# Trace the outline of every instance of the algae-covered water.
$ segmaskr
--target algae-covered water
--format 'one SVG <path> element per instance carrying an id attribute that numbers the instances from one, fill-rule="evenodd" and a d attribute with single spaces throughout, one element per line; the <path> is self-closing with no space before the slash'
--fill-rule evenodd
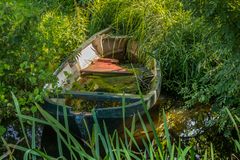
<path id="1" fill-rule="evenodd" d="M 153 77 L 153 76 L 152 72 L 145 67 L 135 63 L 134 67 L 129 64 L 121 64 L 123 65 L 119 65 L 124 68 L 128 73 L 129 74 L 109 73 L 104 74 L 102 73 L 98 73 L 82 75 L 81 76 L 77 81 L 73 83 L 71 90 L 84 91 L 99 92 L 120 93 L 138 94 L 139 92 L 138 88 L 137 83 L 139 83 L 141 91 L 143 94 L 150 90 L 150 83 Z"/>
<path id="2" fill-rule="evenodd" d="M 135 94 L 138 92 L 136 80 L 135 76 L 132 75 L 128 76 L 129 75 L 122 76 L 118 76 L 112 75 L 108 76 L 100 75 L 88 75 L 86 76 L 85 76 L 81 79 L 73 84 L 72 90 L 85 91 L 93 91 L 102 92 L 119 93 L 123 93 L 123 92 L 127 93 L 131 93 Z"/>
<path id="3" fill-rule="evenodd" d="M 116 93 L 130 93 L 134 94 L 138 93 L 136 78 L 132 75 L 128 76 L 120 76 L 112 75 L 108 76 L 100 75 L 87 75 L 83 77 L 78 81 L 76 81 L 73 85 L 72 90 L 77 91 L 99 92 Z M 101 101 L 100 103 L 96 101 L 92 100 L 79 99 L 68 97 L 66 99 L 66 105 L 71 106 L 73 111 L 78 112 L 84 111 L 85 112 L 90 112 L 93 108 L 108 107 L 116 107 L 121 105 L 121 103 L 112 101 Z"/>
<path id="4" fill-rule="evenodd" d="M 127 70 L 130 74 L 112 74 L 110 73 L 106 74 L 102 74 L 98 73 L 81 75 L 81 76 L 77 81 L 72 84 L 71 90 L 75 91 L 88 92 L 99 92 L 116 93 L 139 94 L 139 89 L 142 94 L 146 94 L 151 88 L 151 81 L 153 80 L 153 76 L 152 72 L 145 67 L 139 64 L 134 64 L 134 68 L 132 64 L 121 64 L 120 66 Z M 78 112 L 82 111 L 86 112 L 90 112 L 93 108 L 106 107 L 112 107 L 121 106 L 121 103 L 117 102 L 108 101 L 104 102 L 101 101 L 101 107 L 99 102 L 92 100 L 90 101 L 82 99 L 78 99 L 69 97 L 66 97 L 66 105 L 71 106 L 73 111 Z M 139 83 L 139 87 L 138 86 Z"/>

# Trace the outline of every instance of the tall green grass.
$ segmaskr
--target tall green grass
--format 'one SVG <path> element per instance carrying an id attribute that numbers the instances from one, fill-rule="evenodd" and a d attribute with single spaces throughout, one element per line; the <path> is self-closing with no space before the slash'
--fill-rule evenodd
<path id="1" fill-rule="evenodd" d="M 43 118 L 40 119 L 35 117 L 22 114 L 20 108 L 19 104 L 15 96 L 13 95 L 15 105 L 19 119 L 24 134 L 25 131 L 24 124 L 26 120 L 32 123 L 32 138 L 30 143 L 28 138 L 24 136 L 25 141 L 32 145 L 22 146 L 15 144 L 9 144 L 2 138 L 7 151 L 2 157 L 7 157 L 10 159 L 16 159 L 20 157 L 14 157 L 14 150 L 18 150 L 24 153 L 23 160 L 43 158 L 44 159 L 65 159 L 69 157 L 64 157 L 63 148 L 59 148 L 59 157 L 52 157 L 47 153 L 36 147 L 36 141 L 34 140 L 35 126 L 37 124 L 46 125 L 52 127 L 60 139 L 60 143 L 64 144 L 70 154 L 70 158 L 74 160 L 77 159 L 130 159 L 157 159 L 161 160 L 170 159 L 194 159 L 195 155 L 192 151 L 192 146 L 187 146 L 183 148 L 179 145 L 172 143 L 167 124 L 166 115 L 163 111 L 163 115 L 166 145 L 162 144 L 163 139 L 159 139 L 159 137 L 155 137 L 151 140 L 145 123 L 140 115 L 136 115 L 140 120 L 143 129 L 147 138 L 142 140 L 144 147 L 140 147 L 134 136 L 135 128 L 135 118 L 133 118 L 132 125 L 129 130 L 128 127 L 124 127 L 125 136 L 121 136 L 116 130 L 113 134 L 109 134 L 105 123 L 103 131 L 99 126 L 96 116 L 93 111 L 95 122 L 93 129 L 93 133 L 89 133 L 89 140 L 86 140 L 84 147 L 69 131 L 67 121 L 65 121 L 64 125 L 54 118 L 37 104 L 35 105 Z M 236 155 L 240 153 L 240 143 L 238 125 L 240 124 L 239 117 L 233 115 L 227 110 L 228 113 L 237 131 L 238 139 L 233 139 L 236 149 Z M 206 151 L 202 158 L 206 160 L 215 158 L 214 152 L 214 148 L 211 143 L 210 151 Z M 150 116 L 147 120 L 153 123 Z M 152 131 L 156 131 L 153 125 Z M 146 114 L 150 114 L 147 111 Z M 67 117 L 65 112 L 65 117 Z"/>
<path id="2" fill-rule="evenodd" d="M 89 8 L 92 12 L 92 17 L 90 22 L 91 26 L 90 32 L 93 33 L 111 24 L 118 34 L 125 34 L 133 36 L 140 44 L 140 50 L 139 54 L 149 54 L 155 57 L 162 62 L 163 78 L 163 85 L 166 90 L 177 91 L 177 93 L 184 87 L 189 84 L 198 76 L 202 76 L 202 70 L 204 70 L 202 64 L 211 53 L 206 52 L 206 47 L 201 44 L 211 32 L 209 29 L 206 33 L 203 29 L 208 27 L 203 25 L 203 19 L 195 19 L 191 17 L 191 13 L 183 9 L 181 2 L 170 0 L 165 1 L 153 0 L 148 1 L 142 0 L 101 0 L 96 2 Z"/>
<path id="3" fill-rule="evenodd" d="M 239 98 L 240 92 L 239 55 L 240 51 L 238 43 L 240 41 L 237 17 L 239 17 L 239 5 L 237 1 L 222 0 L 208 1 L 194 0 L 190 2 L 183 0 L 98 0 L 89 5 L 89 10 L 91 14 L 90 25 L 90 33 L 92 34 L 110 25 L 115 29 L 117 34 L 126 34 L 131 36 L 139 42 L 139 56 L 147 54 L 152 56 L 161 61 L 163 77 L 162 89 L 167 92 L 178 96 L 185 99 L 186 107 L 191 107 L 195 104 L 199 103 L 212 104 L 214 110 L 220 117 L 216 122 L 221 130 L 225 131 L 230 125 L 224 117 L 228 117 L 224 109 L 226 107 L 239 116 L 240 111 L 237 109 L 240 104 Z M 222 10 L 227 10 L 223 14 Z M 207 6 L 215 6 L 210 8 Z"/>
<path id="4" fill-rule="evenodd" d="M 208 71 L 217 65 L 222 64 L 221 58 L 225 58 L 229 51 L 229 49 L 221 40 L 221 36 L 215 29 L 205 21 L 204 17 L 194 17 L 190 11 L 184 10 L 184 7 L 181 1 L 168 0 L 164 1 L 156 0 L 130 0 L 100 0 L 95 2 L 89 7 L 92 14 L 90 25 L 91 23 L 90 33 L 94 33 L 110 25 L 115 29 L 118 34 L 124 34 L 131 35 L 140 42 L 140 54 L 149 54 L 155 57 L 162 62 L 163 80 L 163 85 L 165 90 L 172 91 L 178 94 L 184 87 L 190 87 L 194 82 L 198 80 Z"/>

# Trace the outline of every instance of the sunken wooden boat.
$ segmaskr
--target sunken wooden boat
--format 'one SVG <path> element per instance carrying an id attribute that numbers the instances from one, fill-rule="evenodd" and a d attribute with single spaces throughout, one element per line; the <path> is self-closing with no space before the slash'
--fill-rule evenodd
<path id="1" fill-rule="evenodd" d="M 161 82 L 160 64 L 152 57 L 147 55 L 140 57 L 144 54 L 139 54 L 137 42 L 126 36 L 115 36 L 111 34 L 111 28 L 108 28 L 97 33 L 91 37 L 66 59 L 54 73 L 58 81 L 57 85 L 50 84 L 46 84 L 44 89 L 51 93 L 46 97 L 43 107 L 49 113 L 58 118 L 61 123 L 64 124 L 64 111 L 67 116 L 70 130 L 74 135 L 80 138 L 87 138 L 87 130 L 91 131 L 94 121 L 95 116 L 101 126 L 104 120 L 109 132 L 111 132 L 122 127 L 123 115 L 124 114 L 126 124 L 128 119 L 139 113 L 141 115 L 145 114 L 145 109 L 150 109 L 156 102 L 160 94 Z M 137 74 L 134 69 L 130 71 L 119 65 L 125 62 L 131 63 L 131 66 L 138 64 L 144 65 L 147 69 L 149 74 L 147 82 L 147 90 L 140 95 L 139 92 L 134 91 L 133 93 L 124 90 L 119 93 L 104 90 L 99 89 L 81 90 L 82 80 L 87 76 L 92 76 L 99 75 L 103 78 L 109 77 L 113 78 L 113 81 L 109 82 L 113 90 L 119 85 L 123 83 L 121 78 L 130 79 L 125 77 L 135 77 L 136 89 L 141 92 L 141 76 L 146 73 L 141 73 L 141 69 Z M 83 110 L 77 111 L 74 108 L 77 103 L 69 103 L 69 100 L 76 101 L 80 100 L 85 106 L 82 107 Z M 80 89 L 73 89 L 73 84 L 79 84 Z M 92 106 L 91 111 L 83 109 Z M 127 87 L 131 85 L 131 82 L 125 85 Z"/>

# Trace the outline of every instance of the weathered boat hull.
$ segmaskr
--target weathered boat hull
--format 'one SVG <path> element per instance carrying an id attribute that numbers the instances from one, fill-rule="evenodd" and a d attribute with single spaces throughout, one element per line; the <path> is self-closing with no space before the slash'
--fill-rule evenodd
<path id="1" fill-rule="evenodd" d="M 155 103 L 155 96 L 153 93 L 152 97 L 149 97 L 142 100 L 139 98 L 124 98 L 126 102 L 134 102 L 129 105 L 128 105 L 121 107 L 108 108 L 94 109 L 92 114 L 81 112 L 83 113 L 75 113 L 70 110 L 72 109 L 68 107 L 66 108 L 67 112 L 66 116 L 68 117 L 68 121 L 70 129 L 71 132 L 77 137 L 86 139 L 88 137 L 86 128 L 87 129 L 88 129 L 91 134 L 91 131 L 94 123 L 94 119 L 93 116 L 94 114 L 100 126 L 100 128 L 103 128 L 103 122 L 105 123 L 109 132 L 110 133 L 114 131 L 115 129 L 119 129 L 123 126 L 122 121 L 123 123 L 123 117 L 125 117 L 125 120 L 126 124 L 130 124 L 133 116 L 136 115 L 136 118 L 138 118 L 138 114 L 142 115 L 145 114 L 145 111 L 151 108 Z M 59 121 L 63 124 L 64 124 L 64 116 L 63 107 L 67 107 L 65 106 L 57 105 L 53 102 L 50 99 L 46 98 L 44 103 L 43 108 L 56 118 L 58 117 Z M 77 96 L 77 94 L 74 95 Z M 156 97 L 158 97 L 157 94 Z"/>
<path id="2" fill-rule="evenodd" d="M 148 93 L 141 96 L 140 95 L 126 94 L 120 94 L 100 92 L 87 92 L 69 91 L 64 91 L 58 95 L 54 94 L 51 96 L 45 98 L 45 102 L 43 106 L 44 109 L 57 118 L 58 117 L 59 121 L 64 125 L 64 116 L 67 116 L 70 130 L 76 137 L 87 139 L 87 128 L 91 132 L 94 122 L 94 117 L 98 122 L 101 128 L 103 128 L 103 123 L 104 121 L 109 132 L 111 132 L 122 127 L 123 116 L 126 122 L 130 121 L 133 116 L 138 114 L 142 115 L 155 104 L 160 93 L 161 85 L 161 77 L 160 66 L 158 62 L 154 59 L 153 60 L 154 64 L 153 68 L 154 72 L 154 79 L 151 86 L 151 89 Z M 71 57 L 79 57 L 77 53 L 82 51 L 87 48 L 90 44 L 94 46 L 98 53 L 103 54 L 107 57 L 110 53 L 115 52 L 115 58 L 121 59 L 121 55 L 119 53 L 119 58 L 117 53 L 126 52 L 126 47 L 125 47 L 128 42 L 128 37 L 124 36 L 120 37 L 109 37 L 104 39 L 101 35 L 106 35 L 109 31 L 109 29 L 106 29 L 98 33 L 97 33 L 84 43 Z M 120 106 L 116 107 L 104 108 L 98 108 L 94 109 L 91 113 L 84 112 L 78 113 L 72 111 L 71 107 L 53 100 L 54 99 L 61 100 L 67 95 L 71 95 L 72 98 L 80 98 L 86 100 L 92 100 L 97 101 L 100 103 L 106 101 L 111 101 L 121 103 L 126 101 L 125 105 Z M 69 66 L 72 66 L 70 72 L 74 72 L 76 70 L 77 66 L 67 64 L 72 60 L 69 57 L 58 69 L 54 74 L 59 78 L 59 84 L 63 86 L 64 80 L 67 78 L 63 76 L 63 72 L 69 71 Z M 63 108 L 66 107 L 67 113 L 68 114 L 64 115 Z M 137 48 L 133 47 L 129 49 L 134 51 L 134 53 Z M 45 88 L 50 88 L 48 84 Z M 79 65 L 82 67 L 87 64 Z M 94 54 L 92 57 L 94 58 Z"/>

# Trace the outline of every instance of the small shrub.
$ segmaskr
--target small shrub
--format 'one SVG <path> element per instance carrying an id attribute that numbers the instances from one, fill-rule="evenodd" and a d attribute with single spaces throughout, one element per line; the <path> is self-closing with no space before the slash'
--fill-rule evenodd
<path id="1" fill-rule="evenodd" d="M 47 82 L 52 82 L 56 80 L 52 75 L 53 72 L 63 59 L 77 47 L 85 38 L 86 29 L 88 21 L 86 17 L 78 7 L 78 12 L 75 10 L 77 6 L 72 5 L 68 6 L 68 10 L 62 10 L 61 3 L 53 1 L 47 3 L 34 1 L 30 3 L 23 1 L 1 1 L 0 4 L 0 52 L 3 54 L 0 54 L 0 105 L 1 109 L 0 116 L 1 118 L 13 115 L 10 97 L 10 91 L 12 91 L 23 98 L 19 99 L 19 103 L 26 106 L 23 110 L 28 110 L 34 102 L 41 102 L 43 93 L 42 91 L 43 85 Z"/>

